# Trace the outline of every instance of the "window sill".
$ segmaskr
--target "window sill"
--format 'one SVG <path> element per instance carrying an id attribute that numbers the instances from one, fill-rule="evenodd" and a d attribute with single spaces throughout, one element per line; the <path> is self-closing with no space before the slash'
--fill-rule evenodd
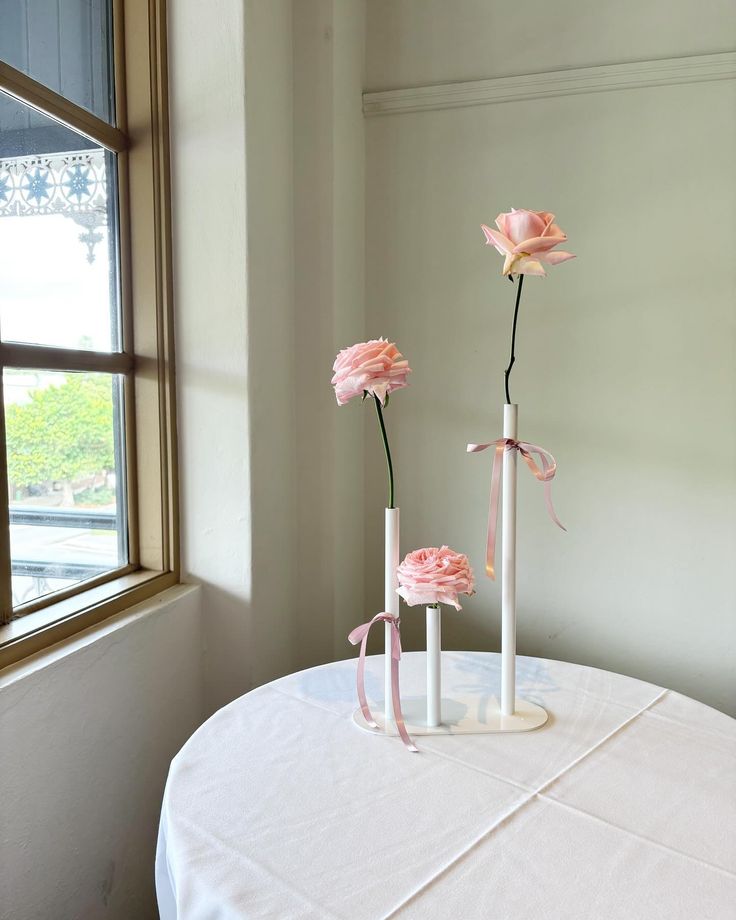
<path id="1" fill-rule="evenodd" d="M 178 579 L 175 573 L 146 570 L 139 570 L 92 588 L 82 593 L 62 600 L 14 620 L 0 628 L 0 669 L 15 663 L 79 632 L 129 608 L 176 584 Z"/>

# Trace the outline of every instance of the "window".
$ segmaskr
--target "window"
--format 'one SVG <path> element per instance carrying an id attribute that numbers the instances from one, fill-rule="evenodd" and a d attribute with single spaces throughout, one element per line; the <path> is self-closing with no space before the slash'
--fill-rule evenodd
<path id="1" fill-rule="evenodd" d="M 30 654 L 170 585 L 178 580 L 175 430 L 171 304 L 165 18 L 162 0 L 0 0 L 0 391 L 3 410 L 0 421 L 0 666 Z"/>

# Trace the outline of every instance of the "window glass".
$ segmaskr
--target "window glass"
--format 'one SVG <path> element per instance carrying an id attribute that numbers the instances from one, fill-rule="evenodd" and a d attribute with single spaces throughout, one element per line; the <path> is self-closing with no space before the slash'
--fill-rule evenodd
<path id="1" fill-rule="evenodd" d="M 117 375 L 6 369 L 3 376 L 8 473 L 13 607 L 125 565 L 127 559 L 124 489 L 124 447 L 122 399 L 122 379 Z"/>
<path id="2" fill-rule="evenodd" d="M 118 212 L 115 157 L 69 129 L 0 92 L 0 335 L 3 341 L 111 352 L 120 350 L 119 292 L 117 244 Z"/>
<path id="3" fill-rule="evenodd" d="M 0 59 L 73 102 L 87 109 L 106 121 L 114 124 L 111 0 L 0 0 Z"/>

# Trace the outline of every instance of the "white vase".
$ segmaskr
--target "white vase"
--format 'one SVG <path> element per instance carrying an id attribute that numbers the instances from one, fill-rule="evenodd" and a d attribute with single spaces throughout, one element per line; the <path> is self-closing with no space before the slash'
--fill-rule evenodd
<path id="1" fill-rule="evenodd" d="M 399 616 L 399 596 L 397 592 L 398 582 L 397 570 L 400 559 L 400 514 L 398 508 L 385 508 L 385 575 L 384 610 L 397 617 Z M 393 718 L 392 693 L 391 686 L 391 664 L 392 632 L 390 624 L 386 623 L 384 627 L 384 696 L 385 706 L 384 711 L 386 732 L 390 729 Z"/>
<path id="2" fill-rule="evenodd" d="M 427 606 L 426 611 L 426 722 L 428 727 L 436 727 L 440 725 L 442 720 L 441 707 L 441 610 L 439 606 Z"/>
<path id="3" fill-rule="evenodd" d="M 515 707 L 516 641 L 516 554 L 517 460 L 518 450 L 505 450 L 503 456 L 502 476 L 501 587 L 502 626 L 501 633 L 501 712 L 503 716 L 513 715 Z M 518 440 L 518 404 L 504 404 L 503 437 Z"/>

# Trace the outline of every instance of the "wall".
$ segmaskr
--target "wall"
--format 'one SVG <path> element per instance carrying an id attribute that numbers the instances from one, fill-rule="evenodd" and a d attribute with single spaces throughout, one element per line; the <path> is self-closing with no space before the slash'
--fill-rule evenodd
<path id="1" fill-rule="evenodd" d="M 725 239 L 733 239 L 728 208 L 713 214 L 708 199 L 723 197 L 722 175 L 732 150 L 731 82 L 663 87 L 361 120 L 359 92 L 569 67 L 722 51 L 733 24 L 731 4 L 713 0 L 707 17 L 683 4 L 676 17 L 662 1 L 609 7 L 572 2 L 499 15 L 491 3 L 373 0 L 367 6 L 365 74 L 363 0 L 251 0 L 242 6 L 220 2 L 204 22 L 195 3 L 176 3 L 171 11 L 176 288 L 186 577 L 203 584 L 207 711 L 277 674 L 347 654 L 344 635 L 362 614 L 378 610 L 380 599 L 380 510 L 383 505 L 383 460 L 372 416 L 354 405 L 336 411 L 326 379 L 336 350 L 365 336 L 391 334 L 407 352 L 415 366 L 414 386 L 389 407 L 404 522 L 404 547 L 448 539 L 467 549 L 480 569 L 489 464 L 462 452 L 463 445 L 497 427 L 511 306 L 493 254 L 482 246 L 477 226 L 520 199 L 559 211 L 580 259 L 527 286 L 515 383 L 525 432 L 550 445 L 563 466 L 554 488 L 569 536 L 549 530 L 534 483 L 522 483 L 523 540 L 520 553 L 521 581 L 521 649 L 593 663 L 660 681 L 727 708 L 730 690 L 722 646 L 693 638 L 692 611 L 728 644 L 734 595 L 722 572 L 735 538 L 729 520 L 733 440 L 728 431 L 710 467 L 712 491 L 692 490 L 698 460 L 680 445 L 683 418 L 696 413 L 715 428 L 732 411 L 733 386 L 723 361 L 732 345 L 728 307 L 734 274 L 711 265 L 717 251 L 699 236 L 692 252 L 711 273 L 695 271 L 650 215 L 666 213 L 670 228 L 692 213 Z M 497 647 L 498 588 L 485 583 L 460 620 L 446 622 L 447 641 L 479 647 Z M 203 164 L 213 159 L 228 182 L 223 205 Z M 715 139 L 695 172 L 699 133 Z M 650 431 L 668 448 L 665 472 L 650 441 Z M 704 533 L 708 551 L 692 552 L 692 529 Z M 453 396 L 448 398 L 441 371 L 452 364 Z M 409 643 L 419 643 L 419 629 L 405 618 Z M 672 527 L 675 506 L 691 524 Z M 545 137 L 545 168 L 540 171 L 539 136 Z M 695 300 L 708 312 L 704 319 L 689 308 Z M 217 69 L 197 66 L 205 58 L 219 61 Z M 727 333 L 708 339 L 713 323 Z"/>
<path id="2" fill-rule="evenodd" d="M 180 586 L 32 659 L 3 671 L 0 677 L 0 799 L 2 806 L 0 845 L 0 919 L 5 920 L 47 920 L 51 918 L 139 920 L 156 917 L 153 870 L 158 814 L 170 760 L 202 719 L 202 693 L 199 589 Z"/>
<path id="3" fill-rule="evenodd" d="M 362 113 L 364 26 L 364 0 L 297 0 L 294 4 L 294 248 L 295 294 L 293 322 L 296 336 L 294 359 L 296 377 L 297 551 L 293 559 L 298 589 L 294 599 L 298 619 L 297 668 L 344 657 L 350 647 L 345 637 L 362 612 L 363 578 L 363 507 L 359 499 L 363 486 L 362 416 L 357 405 L 338 412 L 329 382 L 336 351 L 362 338 L 364 329 L 364 129 Z"/>
<path id="4" fill-rule="evenodd" d="M 241 4 L 221 3 L 203 21 L 198 3 L 178 3 L 170 9 L 173 204 L 182 505 L 184 509 L 182 547 L 185 576 L 203 585 L 206 693 L 208 710 L 213 710 L 254 685 L 290 669 L 293 656 L 292 580 L 288 567 L 278 568 L 278 558 L 293 556 L 295 485 L 292 439 L 293 423 L 292 242 L 285 231 L 292 223 L 291 50 L 291 3 Z M 274 354 L 279 354 L 279 374 L 268 370 Z M 218 61 L 218 67 L 199 68 L 200 60 Z M 246 131 L 254 135 L 246 162 Z M 246 34 L 259 37 L 250 42 L 246 59 Z M 260 232 L 249 233 L 250 218 Z M 246 82 L 248 90 L 248 123 L 246 127 Z"/>
<path id="5" fill-rule="evenodd" d="M 212 710 L 254 686 L 294 669 L 343 655 L 348 628 L 360 613 L 362 590 L 362 505 L 343 497 L 358 495 L 362 484 L 362 420 L 356 414 L 337 417 L 328 372 L 338 347 L 361 337 L 363 329 L 363 126 L 361 103 L 364 21 L 364 0 L 248 0 L 242 5 L 217 0 L 203 20 L 200 4 L 191 0 L 170 5 L 170 25 L 177 366 L 182 472 L 184 577 L 202 584 L 207 710 Z M 347 521 L 353 526 L 354 541 L 333 541 L 334 525 Z M 200 67 L 202 60 L 217 61 L 218 67 Z"/>
<path id="6" fill-rule="evenodd" d="M 538 0 L 522 5 L 504 5 L 475 0 L 369 0 L 367 11 L 366 90 L 372 91 L 607 64 L 732 51 L 736 29 L 736 11 L 731 0 L 706 0 L 701 4 L 677 0 L 621 0 L 615 3 L 587 3 L 583 0 L 559 0 L 552 5 Z"/>
<path id="7" fill-rule="evenodd" d="M 736 188 L 732 166 L 736 152 L 736 82 L 731 80 L 577 95 L 368 118 L 366 122 L 367 335 L 395 338 L 414 368 L 411 389 L 396 395 L 389 408 L 403 525 L 402 550 L 445 542 L 469 553 L 477 574 L 482 573 L 491 458 L 465 455 L 465 444 L 501 435 L 502 372 L 507 359 L 514 290 L 499 275 L 500 257 L 484 244 L 479 225 L 512 206 L 555 210 L 578 258 L 525 285 L 511 395 L 520 405 L 520 435 L 550 448 L 560 462 L 553 497 L 568 534 L 560 533 L 546 517 L 540 488 L 523 466 L 520 472 L 519 591 L 519 651 L 613 669 L 677 689 L 727 711 L 736 712 L 733 660 L 736 649 L 736 589 L 731 573 L 736 544 L 736 385 L 733 368 L 736 334 L 734 261 Z M 673 55 L 682 56 L 724 50 L 724 38 L 736 35 L 736 7 L 715 1 L 704 18 L 701 7 L 658 3 L 529 5 L 516 10 L 470 0 L 454 3 L 379 0 L 368 5 L 367 84 L 374 90 Z M 445 634 L 448 647 L 499 648 L 499 587 L 481 576 L 478 591 L 459 614 L 445 613 Z M 367 448 L 368 611 L 380 605 L 380 514 L 384 486 L 379 441 L 370 419 Z M 421 643 L 421 616 L 404 613 L 408 648 Z"/>

